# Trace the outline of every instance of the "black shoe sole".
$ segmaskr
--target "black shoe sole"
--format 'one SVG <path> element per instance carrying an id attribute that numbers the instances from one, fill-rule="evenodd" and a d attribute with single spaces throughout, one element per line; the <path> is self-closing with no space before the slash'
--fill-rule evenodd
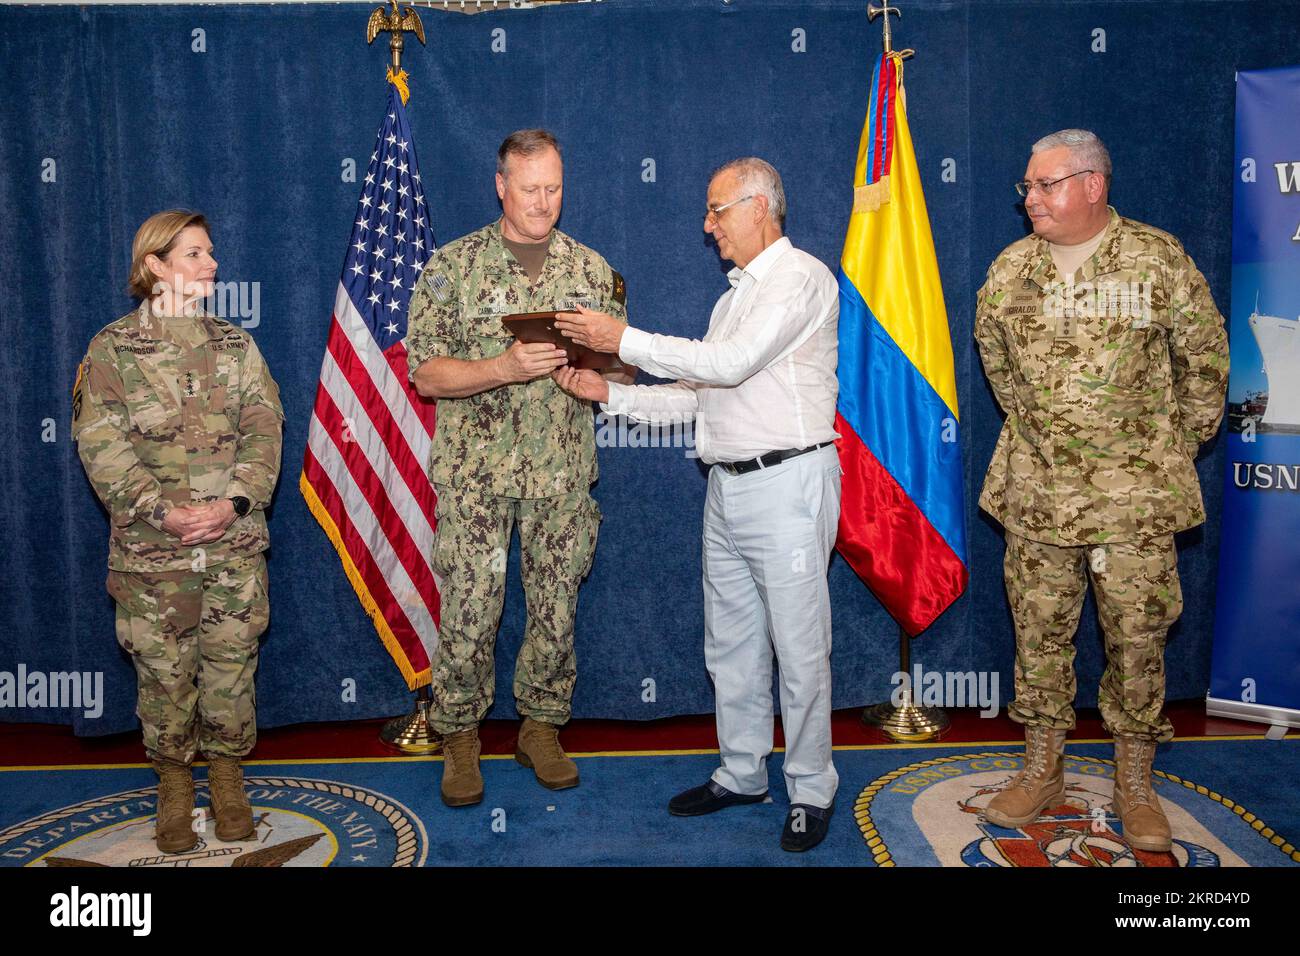
<path id="1" fill-rule="evenodd" d="M 675 810 L 671 806 L 668 808 L 670 815 L 681 817 L 689 817 L 702 816 L 737 806 L 753 805 L 764 802 L 768 797 L 767 793 L 752 797 L 746 795 L 744 799 L 734 799 L 720 805 L 709 805 L 700 809 L 690 810 Z"/>
<path id="2" fill-rule="evenodd" d="M 822 838 L 811 844 L 803 846 L 797 846 L 789 845 L 782 841 L 780 848 L 788 852 L 806 852 L 814 848 L 824 841 L 825 835 Z"/>

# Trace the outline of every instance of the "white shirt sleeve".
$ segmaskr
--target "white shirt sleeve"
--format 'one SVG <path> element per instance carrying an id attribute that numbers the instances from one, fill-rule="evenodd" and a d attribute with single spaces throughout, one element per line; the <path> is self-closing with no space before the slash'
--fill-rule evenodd
<path id="1" fill-rule="evenodd" d="M 818 290 L 814 277 L 803 269 L 784 269 L 770 276 L 756 291 L 741 321 L 732 333 L 719 340 L 705 341 L 649 333 L 629 327 L 622 336 L 619 351 L 620 358 L 656 376 L 727 387 L 738 385 L 759 371 L 794 352 L 817 331 L 820 314 Z"/>
<path id="2" fill-rule="evenodd" d="M 676 424 L 694 420 L 697 410 L 697 395 L 694 387 L 688 383 L 680 382 L 649 386 L 626 385 L 609 382 L 609 400 L 599 406 L 606 414 L 625 415 L 634 420 L 654 424 Z"/>

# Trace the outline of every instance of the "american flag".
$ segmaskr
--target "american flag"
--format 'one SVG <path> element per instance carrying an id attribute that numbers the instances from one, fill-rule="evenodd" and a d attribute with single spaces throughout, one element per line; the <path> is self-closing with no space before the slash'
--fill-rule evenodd
<path id="1" fill-rule="evenodd" d="M 440 583 L 430 564 L 435 523 L 435 494 L 425 472 L 434 425 L 434 405 L 420 398 L 408 381 L 405 345 L 409 300 L 434 243 L 410 130 L 400 93 L 390 83 L 387 109 L 364 181 L 331 320 L 299 486 L 311 510 L 333 543 L 354 590 L 412 690 L 427 684 L 437 640 Z"/>

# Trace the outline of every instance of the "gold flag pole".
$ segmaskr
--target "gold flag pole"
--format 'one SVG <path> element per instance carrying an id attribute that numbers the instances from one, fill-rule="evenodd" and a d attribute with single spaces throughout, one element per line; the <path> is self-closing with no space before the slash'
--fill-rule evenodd
<path id="1" fill-rule="evenodd" d="M 893 14 L 901 19 L 901 11 L 895 7 L 889 6 L 887 2 L 882 6 L 878 7 L 873 4 L 868 3 L 868 19 L 870 23 L 878 16 L 884 16 L 883 29 L 883 52 L 888 55 L 896 53 L 902 60 L 914 56 L 914 50 L 906 49 L 899 51 L 894 51 L 892 47 L 892 32 L 888 14 Z"/>
<path id="2" fill-rule="evenodd" d="M 919 689 L 912 686 L 911 669 L 910 637 L 900 625 L 899 632 L 900 672 L 903 676 L 900 705 L 895 706 L 891 700 L 865 708 L 860 719 L 864 724 L 877 728 L 892 739 L 905 742 L 916 742 L 938 739 L 950 726 L 949 718 L 941 708 L 918 706 L 915 702 Z M 892 33 L 889 16 L 893 14 L 901 19 L 901 11 L 888 5 L 887 0 L 883 6 L 868 5 L 868 20 L 873 21 L 879 16 L 883 17 L 883 53 L 904 60 L 913 56 L 915 51 L 908 49 L 895 51 L 892 46 Z"/>
<path id="3" fill-rule="evenodd" d="M 389 46 L 391 61 L 387 71 L 387 79 L 397 87 L 404 105 L 409 99 L 408 75 L 401 67 L 401 56 L 404 46 L 404 33 L 412 32 L 421 44 L 425 43 L 423 26 L 417 13 L 409 6 L 400 12 L 396 0 L 388 0 L 392 9 L 388 10 L 381 6 L 373 10 L 368 19 L 366 30 L 367 45 L 372 44 L 380 32 L 390 31 Z M 418 754 L 437 753 L 441 748 L 441 737 L 430 724 L 429 713 L 432 703 L 430 686 L 426 685 L 415 690 L 414 710 L 406 715 L 392 718 L 384 723 L 379 735 L 382 742 L 405 753 Z"/>

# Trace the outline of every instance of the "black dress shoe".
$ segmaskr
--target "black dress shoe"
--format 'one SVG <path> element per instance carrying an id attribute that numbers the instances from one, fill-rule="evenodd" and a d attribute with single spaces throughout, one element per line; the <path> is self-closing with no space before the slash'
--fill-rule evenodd
<path id="1" fill-rule="evenodd" d="M 833 802 L 828 808 L 820 808 L 803 804 L 792 805 L 783 830 L 781 840 L 781 849 L 793 852 L 802 852 L 817 846 L 827 835 L 829 824 L 834 808 Z"/>
<path id="2" fill-rule="evenodd" d="M 733 793 L 710 779 L 706 784 L 685 791 L 672 798 L 668 805 L 669 813 L 676 816 L 694 816 L 708 814 L 734 805 L 751 804 L 761 802 L 767 798 L 767 791 L 757 795 L 746 795 Z"/>

